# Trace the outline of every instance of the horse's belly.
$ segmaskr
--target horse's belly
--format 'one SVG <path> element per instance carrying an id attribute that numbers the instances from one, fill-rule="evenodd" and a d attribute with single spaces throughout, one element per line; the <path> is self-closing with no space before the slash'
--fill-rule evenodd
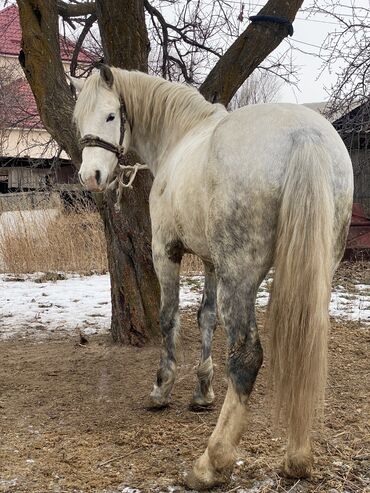
<path id="1" fill-rule="evenodd" d="M 209 251 L 206 235 L 206 226 L 203 212 L 198 205 L 193 203 L 190 207 L 188 203 L 187 208 L 175 210 L 175 218 L 177 233 L 183 244 L 187 252 L 195 254 L 205 260 L 211 260 L 210 249 Z"/>

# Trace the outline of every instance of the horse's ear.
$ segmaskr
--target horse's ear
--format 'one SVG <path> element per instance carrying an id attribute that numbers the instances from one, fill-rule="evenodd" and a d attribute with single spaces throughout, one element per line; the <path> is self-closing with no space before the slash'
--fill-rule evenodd
<path id="1" fill-rule="evenodd" d="M 72 76 L 68 74 L 66 74 L 67 79 L 72 85 L 76 90 L 77 93 L 80 93 L 85 83 L 85 79 L 80 79 Z"/>
<path id="2" fill-rule="evenodd" d="M 101 77 L 108 87 L 108 88 L 112 88 L 114 80 L 114 77 L 112 71 L 108 65 L 102 64 L 101 63 L 100 69 L 100 73 Z"/>

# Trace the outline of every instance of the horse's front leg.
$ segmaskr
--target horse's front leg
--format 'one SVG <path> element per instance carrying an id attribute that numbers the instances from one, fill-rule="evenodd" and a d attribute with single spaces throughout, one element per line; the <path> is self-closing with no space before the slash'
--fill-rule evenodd
<path id="1" fill-rule="evenodd" d="M 150 396 L 153 407 L 164 407 L 168 405 L 170 398 L 170 394 L 175 380 L 176 368 L 176 337 L 180 326 L 179 315 L 179 275 L 181 258 L 181 254 L 173 255 L 169 248 L 165 245 L 161 246 L 156 245 L 153 249 L 153 261 L 160 285 L 161 292 L 160 324 L 162 336 L 162 350 L 160 358 L 160 363 L 155 384 Z"/>
<path id="2" fill-rule="evenodd" d="M 213 366 L 211 354 L 213 334 L 217 323 L 217 286 L 214 266 L 210 263 L 204 262 L 205 276 L 204 290 L 201 305 L 198 311 L 198 323 L 201 334 L 202 345 L 201 350 L 201 360 L 197 370 L 198 383 L 193 395 L 191 406 L 195 408 L 210 406 L 214 400 L 214 394 L 212 386 L 213 372 Z"/>

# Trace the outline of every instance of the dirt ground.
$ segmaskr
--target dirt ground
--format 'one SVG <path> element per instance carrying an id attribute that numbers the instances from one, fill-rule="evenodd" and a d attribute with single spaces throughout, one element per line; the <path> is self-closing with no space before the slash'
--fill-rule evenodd
<path id="1" fill-rule="evenodd" d="M 195 383 L 195 370 L 199 357 L 199 337 L 194 311 L 182 312 L 182 331 L 178 360 L 178 376 L 171 406 L 163 411 L 151 411 L 146 407 L 157 367 L 159 352 L 157 347 L 137 348 L 113 346 L 108 336 L 90 336 L 87 345 L 79 345 L 79 337 L 54 338 L 40 341 L 20 339 L 0 342 L 1 373 L 0 378 L 0 492 L 60 492 L 94 492 L 98 493 L 133 492 L 130 488 L 137 488 L 142 492 L 183 492 L 183 473 L 203 450 L 217 418 L 225 393 L 225 340 L 221 329 L 217 330 L 214 344 L 215 382 L 216 400 L 214 410 L 202 413 L 190 411 L 188 406 Z M 230 485 L 213 491 L 226 493 L 231 491 L 270 492 L 370 492 L 369 418 L 368 409 L 369 383 L 369 331 L 358 323 L 333 320 L 329 343 L 330 375 L 326 402 L 324 427 L 314 433 L 315 466 L 311 481 L 289 481 L 278 474 L 284 453 L 285 438 L 272 430 L 269 409 L 266 364 L 262 367 L 250 405 L 250 427 L 240 446 L 238 461 Z M 263 329 L 263 313 L 259 312 L 259 319 L 263 344 L 266 350 L 266 335 Z"/>

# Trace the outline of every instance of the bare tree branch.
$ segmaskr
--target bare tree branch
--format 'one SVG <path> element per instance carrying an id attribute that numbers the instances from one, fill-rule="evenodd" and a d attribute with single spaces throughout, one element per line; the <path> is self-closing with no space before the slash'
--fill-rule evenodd
<path id="1" fill-rule="evenodd" d="M 96 5 L 94 1 L 89 1 L 81 3 L 72 4 L 59 0 L 57 1 L 58 12 L 61 17 L 66 18 L 79 17 L 84 16 L 91 15 L 96 13 Z"/>
<path id="2" fill-rule="evenodd" d="M 230 47 L 213 68 L 200 88 L 201 93 L 209 100 L 213 102 L 220 102 L 227 105 L 240 86 L 253 71 L 280 43 L 288 34 L 287 26 L 272 23 L 266 23 L 256 24 L 252 23 L 247 28 Z M 304 0 L 293 0 L 289 1 L 281 0 L 269 0 L 265 7 L 260 11 L 258 15 L 268 15 L 284 17 L 292 23 L 298 10 L 302 4 Z"/>
<path id="3" fill-rule="evenodd" d="M 336 29 L 328 34 L 319 53 L 322 62 L 322 71 L 329 70 L 337 73 L 337 78 L 333 85 L 327 88 L 329 96 L 329 103 L 326 110 L 327 117 L 335 117 L 338 113 L 352 115 L 351 110 L 356 106 L 363 105 L 363 112 L 356 112 L 355 117 L 360 121 L 359 125 L 363 125 L 364 118 L 369 119 L 370 66 L 370 7 L 361 6 L 354 3 L 350 6 L 339 4 L 334 0 L 315 0 L 313 6 L 306 10 L 312 15 L 323 14 L 336 20 L 337 25 Z M 348 120 L 348 128 L 352 128 L 356 124 L 351 116 Z"/>
<path id="4" fill-rule="evenodd" d="M 18 4 L 22 31 L 22 50 L 20 54 L 20 61 L 35 97 L 39 113 L 46 128 L 50 134 L 72 158 L 77 165 L 80 161 L 81 152 L 78 147 L 74 129 L 70 124 L 66 125 L 66 121 L 71 123 L 74 104 L 72 96 L 66 81 L 60 54 L 58 26 L 58 13 L 54 2 L 39 2 L 35 5 L 30 0 L 18 0 Z M 53 67 L 52 71 L 44 69 L 49 66 Z"/>
<path id="5" fill-rule="evenodd" d="M 97 19 L 97 15 L 94 13 L 88 17 L 76 43 L 75 42 L 75 47 L 73 53 L 70 65 L 70 72 L 72 76 L 75 76 L 77 65 L 78 60 L 78 56 L 80 52 L 85 39 L 91 28 Z"/>

